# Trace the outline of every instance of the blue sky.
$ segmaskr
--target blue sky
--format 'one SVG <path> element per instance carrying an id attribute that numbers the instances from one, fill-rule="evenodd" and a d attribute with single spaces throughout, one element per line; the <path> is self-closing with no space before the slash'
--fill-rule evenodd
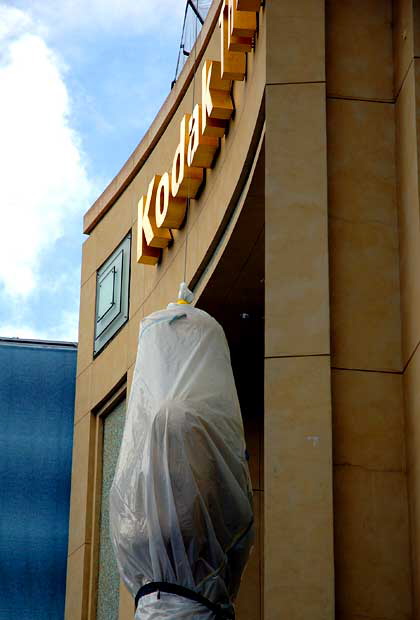
<path id="1" fill-rule="evenodd" d="M 77 340 L 78 311 L 83 214 L 122 166 L 147 129 L 168 93 L 174 76 L 185 5 L 184 0 L 22 0 L 7 3 L 0 1 L 0 163 L 1 169 L 0 200 L 2 220 L 0 230 L 0 336 Z"/>

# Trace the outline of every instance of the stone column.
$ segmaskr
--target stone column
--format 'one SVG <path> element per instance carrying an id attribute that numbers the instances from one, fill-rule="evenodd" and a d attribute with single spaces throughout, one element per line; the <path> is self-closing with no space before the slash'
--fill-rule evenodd
<path id="1" fill-rule="evenodd" d="M 336 591 L 336 611 L 339 618 L 387 618 L 397 620 L 411 617 L 411 598 L 408 518 L 405 461 L 401 336 L 395 123 L 395 106 L 393 44 L 393 8 L 391 0 L 328 0 L 326 14 L 329 241 L 331 308 L 332 385 L 334 465 L 334 512 Z"/>
<path id="2" fill-rule="evenodd" d="M 290 620 L 326 620 L 334 617 L 334 590 L 330 357 L 327 197 L 327 167 L 324 19 L 324 0 L 298 0 L 286 2 L 276 0 L 265 3 L 265 15 L 267 30 L 266 65 L 266 87 L 265 310 L 265 534 L 264 551 L 265 619 L 276 620 L 281 617 Z"/>
<path id="3" fill-rule="evenodd" d="M 419 201 L 419 139 L 420 83 L 420 2 L 416 0 L 395 0 L 393 4 L 394 18 L 394 89 L 396 116 L 397 199 L 398 205 L 401 296 L 402 356 L 401 364 L 405 402 L 405 434 L 407 453 L 407 468 L 410 515 L 410 539 L 413 597 L 413 618 L 420 618 L 420 412 L 420 354 L 418 349 L 420 341 L 420 234 Z"/>

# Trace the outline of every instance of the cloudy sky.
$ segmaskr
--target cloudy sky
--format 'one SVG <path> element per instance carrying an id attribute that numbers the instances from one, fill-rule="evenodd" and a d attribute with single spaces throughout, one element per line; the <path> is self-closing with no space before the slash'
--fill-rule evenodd
<path id="1" fill-rule="evenodd" d="M 1 208 L 0 243 L 0 336 L 77 340 L 78 305 L 83 214 L 118 171 L 145 132 L 168 93 L 174 75 L 186 0 L 16 0 L 8 3 L 0 0 L 0 202 Z"/>

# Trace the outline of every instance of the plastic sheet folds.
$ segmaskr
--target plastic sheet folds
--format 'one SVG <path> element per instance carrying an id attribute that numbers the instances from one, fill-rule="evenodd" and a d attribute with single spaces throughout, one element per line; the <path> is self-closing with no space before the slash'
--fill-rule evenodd
<path id="1" fill-rule="evenodd" d="M 169 304 L 168 308 L 144 319 L 140 328 L 138 351 L 120 454 L 110 495 L 111 536 L 121 577 L 134 597 L 142 585 L 157 581 L 178 584 L 200 593 L 213 602 L 231 610 L 254 538 L 251 483 L 246 459 L 242 419 L 225 336 L 220 325 L 206 313 L 189 305 Z M 209 620 L 215 617 L 209 609 L 198 603 L 173 594 L 151 593 L 140 599 L 135 618 L 143 620 Z"/>

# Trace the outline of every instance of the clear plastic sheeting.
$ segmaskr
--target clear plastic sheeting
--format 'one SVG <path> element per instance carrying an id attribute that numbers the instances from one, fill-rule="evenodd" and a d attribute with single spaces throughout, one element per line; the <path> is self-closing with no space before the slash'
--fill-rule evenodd
<path id="1" fill-rule="evenodd" d="M 140 328 L 137 358 L 119 458 L 110 494 L 110 514 L 111 536 L 121 577 L 133 595 L 146 583 L 162 581 L 180 585 L 195 591 L 228 610 L 235 599 L 254 538 L 251 483 L 247 464 L 242 419 L 232 371 L 228 346 L 221 326 L 206 313 L 183 302 L 144 318 Z M 146 620 L 209 620 L 215 617 L 209 609 L 198 603 L 176 595 L 163 592 L 148 594 L 140 599 L 135 618 Z M 191 292 L 185 288 L 181 291 L 184 301 Z"/>

